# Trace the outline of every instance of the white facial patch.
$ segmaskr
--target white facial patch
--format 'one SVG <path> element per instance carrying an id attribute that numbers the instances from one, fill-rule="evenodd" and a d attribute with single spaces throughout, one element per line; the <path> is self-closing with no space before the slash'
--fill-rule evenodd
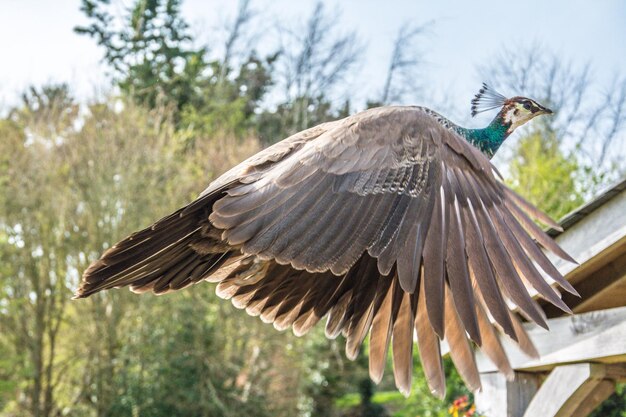
<path id="1" fill-rule="evenodd" d="M 530 111 L 526 109 L 520 103 L 516 103 L 506 111 L 504 115 L 504 121 L 511 124 L 508 130 L 509 133 L 513 132 L 516 128 L 521 126 L 533 118 L 537 114 L 534 114 Z"/>

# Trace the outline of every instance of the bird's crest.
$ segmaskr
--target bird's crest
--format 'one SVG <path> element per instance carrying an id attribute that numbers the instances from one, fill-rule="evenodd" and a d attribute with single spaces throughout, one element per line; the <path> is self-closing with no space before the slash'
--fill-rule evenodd
<path id="1" fill-rule="evenodd" d="M 476 114 L 503 106 L 508 99 L 504 96 L 485 83 L 483 83 L 481 88 L 472 100 L 471 113 L 472 117 L 476 116 Z"/>

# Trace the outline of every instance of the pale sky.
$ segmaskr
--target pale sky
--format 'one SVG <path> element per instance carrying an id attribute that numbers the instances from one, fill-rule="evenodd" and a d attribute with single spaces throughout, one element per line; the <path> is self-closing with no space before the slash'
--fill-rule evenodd
<path id="1" fill-rule="evenodd" d="M 428 87 L 435 92 L 451 94 L 462 103 L 468 103 L 482 81 L 475 67 L 494 56 L 502 45 L 529 45 L 537 42 L 579 63 L 590 61 L 598 83 L 607 82 L 616 73 L 626 74 L 626 2 L 620 0 L 592 1 L 570 0 L 466 1 L 388 0 L 383 1 L 327 0 L 328 10 L 341 9 L 340 21 L 346 29 L 355 29 L 366 43 L 367 51 L 361 68 L 349 81 L 354 90 L 355 101 L 363 100 L 365 95 L 374 96 L 381 87 L 391 51 L 392 42 L 399 27 L 406 21 L 421 22 L 434 21 L 431 32 L 423 41 L 423 50 L 428 63 L 424 70 Z M 79 0 L 0 0 L 0 110 L 15 103 L 21 91 L 30 84 L 38 85 L 47 82 L 68 82 L 77 96 L 85 99 L 103 91 L 110 84 L 106 81 L 104 67 L 100 62 L 102 52 L 89 37 L 75 35 L 71 28 L 86 21 L 79 11 Z M 225 0 L 185 0 L 182 11 L 201 41 L 234 14 L 238 2 Z M 292 20 L 303 20 L 313 9 L 315 1 L 274 0 L 253 0 L 253 7 L 261 12 L 268 30 L 277 19 L 286 25 Z M 119 1 L 119 9 L 131 4 L 131 0 Z"/>

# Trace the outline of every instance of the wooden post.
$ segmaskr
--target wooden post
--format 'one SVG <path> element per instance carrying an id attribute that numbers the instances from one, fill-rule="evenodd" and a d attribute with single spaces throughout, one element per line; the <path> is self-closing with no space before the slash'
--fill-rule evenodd
<path id="1" fill-rule="evenodd" d="M 507 381 L 504 375 L 498 372 L 481 373 L 482 390 L 475 394 L 476 409 L 480 414 L 491 417 L 523 417 L 525 411 L 538 389 L 539 383 L 539 379 L 537 374 L 524 372 L 515 372 L 515 377 L 513 381 Z"/>

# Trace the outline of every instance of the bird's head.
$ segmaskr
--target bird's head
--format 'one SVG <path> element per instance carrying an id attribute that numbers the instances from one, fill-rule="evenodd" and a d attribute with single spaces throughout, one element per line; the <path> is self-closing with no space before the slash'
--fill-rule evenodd
<path id="1" fill-rule="evenodd" d="M 544 114 L 552 114 L 553 111 L 541 105 L 535 101 L 529 98 L 518 96 L 507 100 L 504 104 L 501 113 L 503 121 L 511 125 L 509 129 L 511 132 L 518 127 L 526 123 L 535 117 Z"/>
<path id="2" fill-rule="evenodd" d="M 551 114 L 554 112 L 532 99 L 520 96 L 507 98 L 494 90 L 484 83 L 482 87 L 472 101 L 472 117 L 481 112 L 501 107 L 498 117 L 507 128 L 507 134 L 512 133 L 516 128 L 521 126 L 537 116 L 545 114 Z"/>

